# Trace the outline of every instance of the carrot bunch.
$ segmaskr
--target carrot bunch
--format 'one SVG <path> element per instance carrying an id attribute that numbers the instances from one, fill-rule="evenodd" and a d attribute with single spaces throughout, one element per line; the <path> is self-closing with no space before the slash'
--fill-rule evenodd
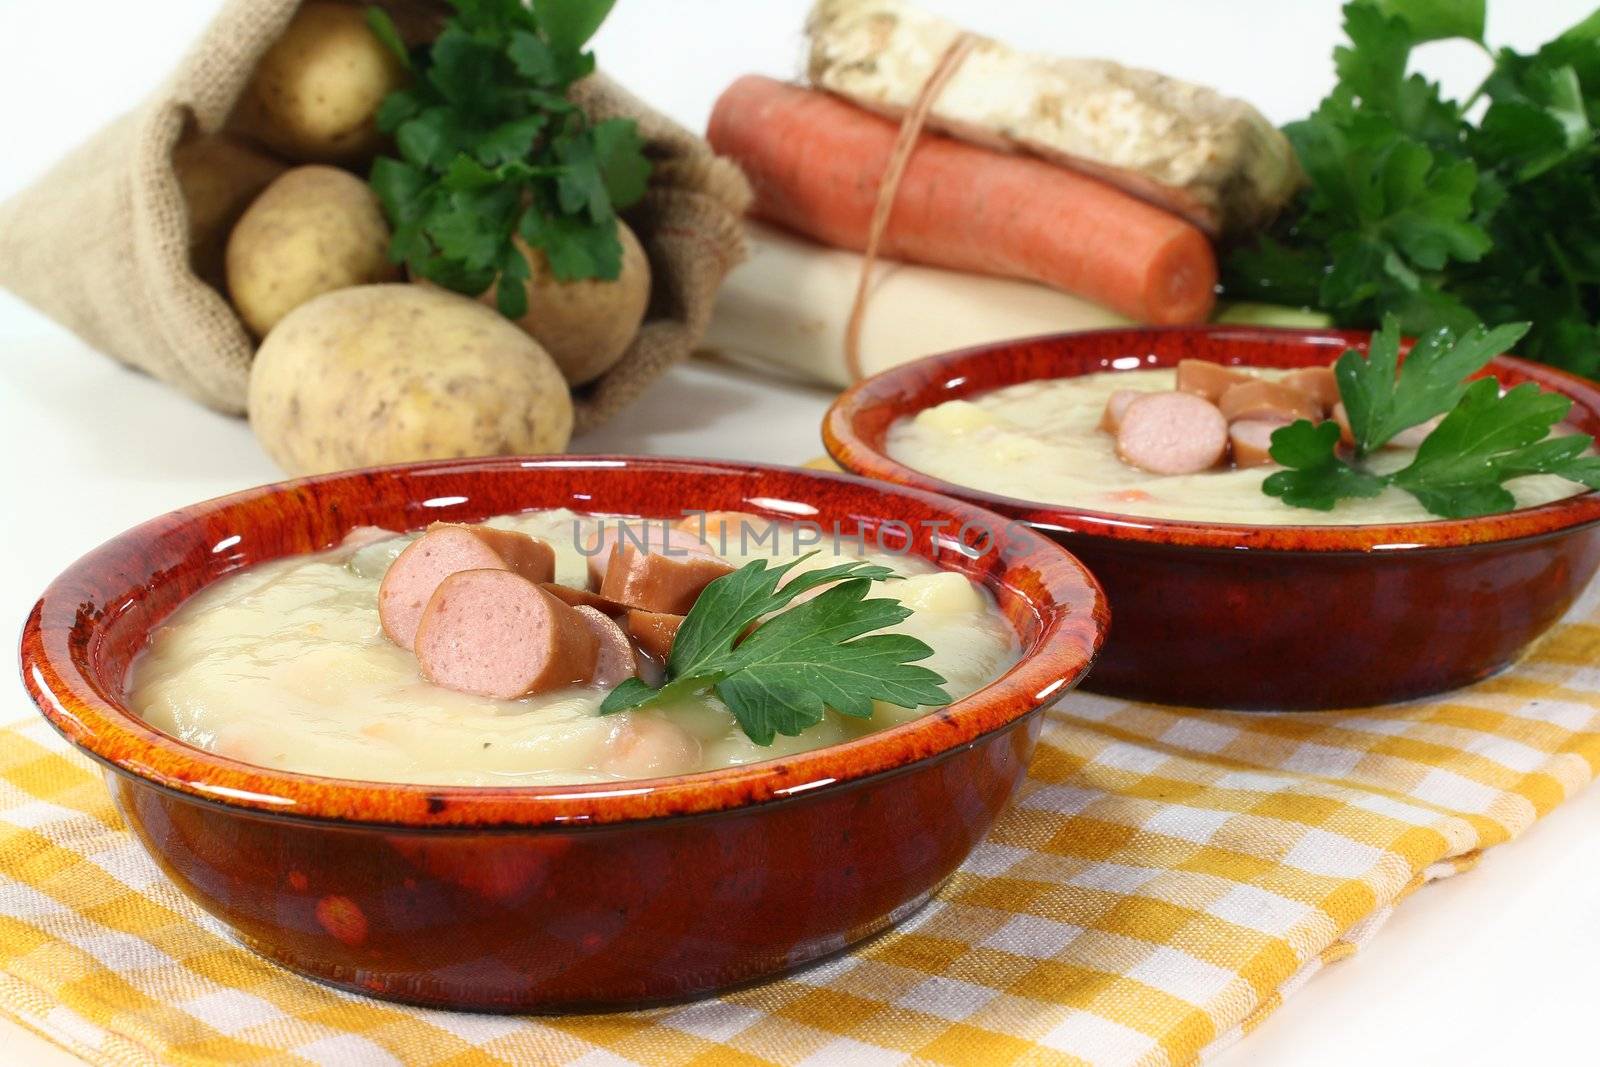
<path id="1" fill-rule="evenodd" d="M 1212 311 L 1217 264 L 1208 237 L 1192 223 L 1096 179 L 1035 157 L 998 151 L 936 134 L 923 134 L 909 156 L 879 248 L 888 257 L 957 270 L 1029 280 L 1089 298 L 1135 320 L 1163 325 L 1204 321 Z M 834 247 L 864 250 L 879 190 L 895 146 L 898 124 L 828 93 L 753 75 L 735 81 L 716 102 L 706 135 L 714 150 L 739 162 L 755 189 L 755 215 Z"/>

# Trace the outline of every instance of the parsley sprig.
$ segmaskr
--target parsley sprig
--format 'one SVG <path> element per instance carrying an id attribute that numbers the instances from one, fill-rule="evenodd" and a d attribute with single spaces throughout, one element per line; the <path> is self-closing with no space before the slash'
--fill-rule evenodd
<path id="1" fill-rule="evenodd" d="M 455 12 L 433 43 L 408 51 L 391 19 L 379 8 L 368 9 L 369 24 L 412 73 L 408 86 L 385 97 L 377 116 L 378 128 L 393 135 L 399 158 L 379 157 L 369 177 L 393 228 L 390 256 L 417 275 L 459 292 L 475 296 L 496 284 L 496 307 L 512 319 L 525 314 L 529 263 L 512 241 L 514 234 L 543 252 L 556 279 L 617 278 L 622 265 L 616 213 L 641 199 L 650 170 L 635 123 L 628 118 L 593 122 L 566 97 L 570 84 L 594 71 L 594 54 L 582 49 L 609 12 L 614 0 L 452 0 Z"/>
<path id="2" fill-rule="evenodd" d="M 1522 354 L 1592 376 L 1600 373 L 1600 157 L 1600 11 L 1530 54 L 1491 48 L 1484 40 L 1485 0 L 1357 0 L 1344 6 L 1345 43 L 1335 49 L 1336 85 L 1311 116 L 1284 127 L 1308 177 L 1308 189 L 1269 233 L 1224 257 L 1224 284 L 1230 296 L 1321 308 L 1342 325 L 1374 328 L 1386 313 L 1396 315 L 1405 333 L 1421 337 L 1446 326 L 1462 334 L 1477 323 L 1533 322 Z M 1441 38 L 1469 41 L 1487 56 L 1491 69 L 1477 90 L 1461 100 L 1444 99 L 1437 85 L 1409 69 L 1415 47 Z"/>
<path id="3" fill-rule="evenodd" d="M 1412 494 L 1430 513 L 1452 519 L 1510 510 L 1516 503 L 1504 482 L 1531 474 L 1555 474 L 1591 488 L 1600 488 L 1600 456 L 1589 455 L 1593 438 L 1582 434 L 1548 436 L 1571 408 L 1571 400 L 1527 381 L 1503 393 L 1494 377 L 1467 380 L 1526 334 L 1525 322 L 1488 329 L 1480 325 L 1459 338 L 1446 327 L 1420 339 L 1403 364 L 1399 363 L 1400 326 L 1395 316 L 1387 316 L 1364 358 L 1352 349 L 1343 353 L 1334 367 L 1355 443 L 1352 460 L 1340 455 L 1340 432 L 1336 423 L 1301 420 L 1273 432 L 1271 457 L 1286 468 L 1266 477 L 1262 490 L 1292 506 L 1327 511 L 1344 499 L 1375 496 L 1391 484 Z M 1399 433 L 1442 414 L 1443 418 L 1422 442 L 1409 465 L 1387 474 L 1370 472 L 1360 461 Z"/>
<path id="4" fill-rule="evenodd" d="M 1403 363 L 1399 364 L 1400 328 L 1397 318 L 1389 315 L 1372 341 L 1366 359 L 1352 350 L 1342 354 L 1334 370 L 1351 425 L 1358 457 L 1375 451 L 1401 432 L 1454 409 L 1468 388 L 1465 380 L 1486 366 L 1495 356 L 1509 350 L 1529 329 L 1526 323 L 1508 324 L 1490 330 L 1478 324 L 1459 338 L 1447 329 L 1439 329 L 1419 339 Z"/>
<path id="5" fill-rule="evenodd" d="M 798 573 L 783 581 L 804 558 L 780 566 L 757 560 L 708 584 L 681 624 L 666 665 L 666 682 L 658 689 L 634 677 L 615 687 L 601 705 L 601 714 L 611 714 L 711 690 L 726 704 L 747 736 L 759 745 L 770 745 L 778 733 L 792 737 L 821 722 L 827 708 L 857 718 L 871 717 L 875 699 L 907 708 L 948 704 L 943 677 L 914 662 L 933 654 L 926 643 L 903 633 L 875 633 L 908 618 L 912 610 L 889 598 L 865 598 L 871 583 L 898 577 L 888 567 L 856 561 Z M 791 606 L 801 593 L 836 582 L 808 601 Z"/>

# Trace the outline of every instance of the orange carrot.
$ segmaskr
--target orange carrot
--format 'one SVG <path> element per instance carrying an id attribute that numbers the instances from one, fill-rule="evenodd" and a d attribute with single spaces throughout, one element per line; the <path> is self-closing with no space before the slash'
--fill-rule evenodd
<path id="1" fill-rule="evenodd" d="M 1191 224 L 1101 182 L 1035 158 L 1001 153 L 941 136 L 924 135 L 910 156 L 880 248 L 884 256 L 959 270 L 1031 280 L 1087 297 L 1139 321 L 1164 324 L 1203 321 L 1211 311 L 1218 271 L 1206 236 Z M 757 215 L 826 244 L 859 251 L 864 248 L 878 190 L 896 138 L 897 125 L 833 96 L 759 76 L 745 76 L 729 87 L 716 103 L 706 134 L 713 148 L 741 165 L 755 189 Z"/>

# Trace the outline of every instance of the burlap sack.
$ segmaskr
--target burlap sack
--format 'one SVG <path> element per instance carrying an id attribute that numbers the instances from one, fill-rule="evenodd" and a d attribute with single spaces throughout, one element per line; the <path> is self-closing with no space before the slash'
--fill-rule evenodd
<path id="1" fill-rule="evenodd" d="M 170 160 L 180 138 L 221 130 L 246 86 L 258 59 L 283 31 L 300 0 L 229 0 L 200 39 L 151 98 L 70 154 L 35 184 L 0 206 L 0 283 L 105 353 L 179 387 L 210 407 L 242 414 L 254 344 L 223 295 L 191 270 L 186 207 Z M 703 141 L 599 74 L 574 89 L 574 97 L 594 118 L 634 117 L 655 167 L 646 198 L 626 214 L 652 261 L 653 287 L 650 309 L 635 341 L 614 369 L 575 396 L 577 433 L 596 425 L 629 403 L 669 366 L 687 356 L 705 331 L 718 285 L 744 254 L 740 217 L 749 199 L 749 188 L 734 164 L 714 156 Z"/>

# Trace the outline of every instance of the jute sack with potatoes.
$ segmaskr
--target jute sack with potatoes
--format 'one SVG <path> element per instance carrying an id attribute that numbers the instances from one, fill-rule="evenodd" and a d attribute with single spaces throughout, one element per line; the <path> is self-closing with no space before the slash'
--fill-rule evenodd
<path id="1" fill-rule="evenodd" d="M 255 342 L 204 265 L 217 250 L 191 247 L 191 218 L 174 163 L 174 151 L 204 150 L 204 137 L 224 129 L 264 52 L 280 37 L 299 5 L 298 0 L 230 0 L 162 86 L 148 100 L 63 159 L 44 177 L 0 207 L 0 283 L 96 348 L 176 386 L 211 408 L 243 414 Z M 720 281 L 745 255 L 740 221 L 750 189 L 735 166 L 714 156 L 703 141 L 598 73 L 574 87 L 571 96 L 593 119 L 634 118 L 653 166 L 647 196 L 623 215 L 647 252 L 652 278 L 651 302 L 642 325 L 619 363 L 574 396 L 576 433 L 595 426 L 631 402 L 668 367 L 687 356 L 703 335 Z M 248 155 L 232 163 L 263 187 L 283 168 L 265 155 Z M 386 3 L 398 16 L 427 17 L 433 5 Z"/>

